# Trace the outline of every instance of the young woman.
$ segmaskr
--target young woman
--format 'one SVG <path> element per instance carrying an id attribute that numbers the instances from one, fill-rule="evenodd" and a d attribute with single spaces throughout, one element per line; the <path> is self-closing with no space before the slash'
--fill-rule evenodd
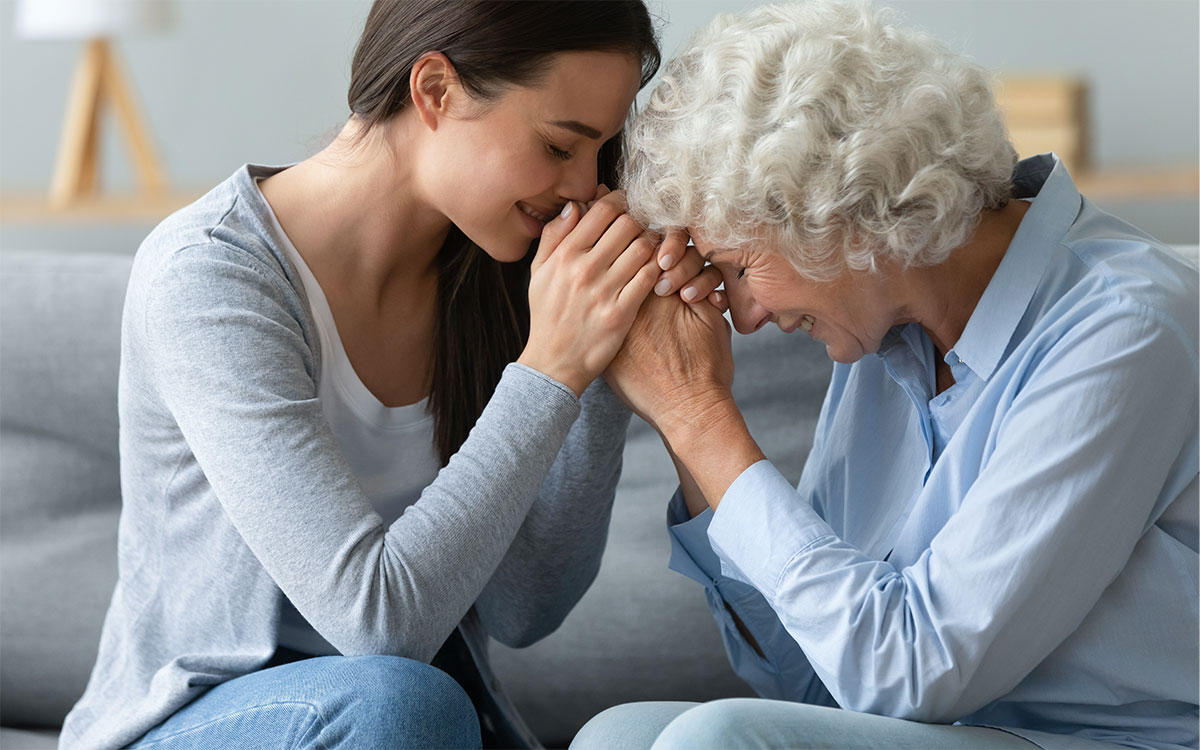
<path id="1" fill-rule="evenodd" d="M 248 166 L 152 232 L 138 252 L 125 306 L 120 406 L 124 509 L 120 530 L 120 571 L 91 683 L 63 726 L 63 747 L 449 747 L 534 742 L 487 671 L 486 638 L 523 646 L 551 632 L 586 589 L 598 568 L 629 413 L 597 377 L 616 352 L 642 301 L 658 283 L 665 293 L 700 269 L 694 252 L 664 276 L 655 262 L 657 240 L 624 215 L 620 194 L 597 195 L 597 181 L 616 163 L 612 145 L 637 91 L 655 72 L 660 54 L 642 2 L 378 1 L 371 9 L 352 67 L 349 121 L 330 147 L 291 168 Z"/>

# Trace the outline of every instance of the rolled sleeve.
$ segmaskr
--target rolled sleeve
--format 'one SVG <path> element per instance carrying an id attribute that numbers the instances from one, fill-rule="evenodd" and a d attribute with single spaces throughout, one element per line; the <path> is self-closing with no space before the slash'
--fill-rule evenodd
<path id="1" fill-rule="evenodd" d="M 721 564 L 721 574 L 755 587 L 770 600 L 775 596 L 780 576 L 791 560 L 820 540 L 833 536 L 834 532 L 807 503 L 803 502 L 791 485 L 768 460 L 762 460 L 749 467 L 731 484 L 708 525 L 708 539 Z"/>
<path id="2" fill-rule="evenodd" d="M 708 541 L 708 528 L 714 514 L 711 508 L 694 517 L 690 517 L 681 490 L 677 490 L 668 505 L 667 516 L 668 533 L 671 544 L 669 568 L 707 587 L 714 587 L 721 573 L 721 562 Z"/>
<path id="3" fill-rule="evenodd" d="M 708 606 L 718 626 L 729 661 L 735 673 L 763 698 L 795 700 L 824 705 L 835 705 L 814 674 L 802 652 L 759 591 L 745 582 L 728 577 L 723 571 L 723 563 L 710 542 L 710 527 L 716 514 L 710 509 L 690 518 L 681 491 L 677 491 L 668 504 L 667 521 L 672 550 L 669 565 L 671 569 L 699 583 L 704 587 Z M 733 619 L 734 611 L 762 649 L 761 657 L 742 635 Z"/>

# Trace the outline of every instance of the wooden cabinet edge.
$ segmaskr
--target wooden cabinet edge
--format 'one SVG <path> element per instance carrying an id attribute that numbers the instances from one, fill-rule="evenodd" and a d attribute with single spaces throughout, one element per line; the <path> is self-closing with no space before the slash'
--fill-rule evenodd
<path id="1" fill-rule="evenodd" d="M 119 223 L 136 224 L 153 224 L 200 197 L 205 191 L 198 189 L 194 191 L 175 191 L 149 195 L 133 193 L 115 194 L 79 199 L 63 206 L 55 205 L 47 195 L 10 192 L 0 193 L 0 222 L 11 224 L 111 224 Z"/>

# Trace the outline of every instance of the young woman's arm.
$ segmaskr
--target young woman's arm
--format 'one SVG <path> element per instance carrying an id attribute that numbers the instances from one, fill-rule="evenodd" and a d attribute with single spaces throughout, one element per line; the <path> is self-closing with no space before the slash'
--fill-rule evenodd
<path id="1" fill-rule="evenodd" d="M 528 646 L 556 629 L 595 579 L 605 545 L 630 412 L 604 378 L 597 378 L 581 396 L 581 414 L 569 433 L 514 543 L 477 603 L 477 610 L 491 636 L 512 647 Z M 687 233 L 670 232 L 657 249 L 658 265 L 667 269 L 655 284 L 656 295 L 672 295 L 683 289 L 692 289 L 696 299 L 708 297 L 722 279 L 688 243 Z M 547 241 L 556 242 L 566 227 L 548 227 Z M 614 199 L 623 205 L 623 197 L 618 195 Z M 609 194 L 602 185 L 599 195 Z"/>
<path id="2" fill-rule="evenodd" d="M 490 635 L 512 648 L 530 645 L 555 630 L 595 579 L 605 545 L 630 412 L 600 377 L 583 393 L 581 414 L 571 429 L 507 555 L 477 601 L 476 608 Z"/>
<path id="3" fill-rule="evenodd" d="M 154 269 L 140 275 L 130 290 L 132 325 L 126 329 L 139 339 L 144 361 L 130 366 L 148 371 L 145 385 L 183 436 L 208 487 L 259 562 L 313 627 L 343 654 L 397 654 L 427 661 L 471 606 L 509 548 L 580 408 L 574 391 L 528 366 L 510 365 L 468 439 L 418 501 L 389 527 L 384 527 L 341 456 L 315 395 L 313 352 L 305 340 L 294 292 L 278 268 L 242 249 L 214 241 L 180 249 Z M 653 279 L 642 273 L 640 285 L 648 292 Z"/>

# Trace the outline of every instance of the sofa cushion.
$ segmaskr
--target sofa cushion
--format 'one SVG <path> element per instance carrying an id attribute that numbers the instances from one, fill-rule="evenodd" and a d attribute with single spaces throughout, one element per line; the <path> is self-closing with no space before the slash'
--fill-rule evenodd
<path id="1" fill-rule="evenodd" d="M 120 502 L 116 401 L 121 309 L 132 260 L 128 257 L 6 253 L 0 256 L 0 597 L 0 639 L 5 657 L 0 662 L 0 722 L 7 726 L 57 726 L 83 690 L 94 662 L 102 622 L 116 577 L 116 531 Z"/>
<path id="2" fill-rule="evenodd" d="M 0 747 L 9 750 L 55 750 L 58 746 L 58 732 L 48 730 L 29 730 L 2 728 L 0 732 Z"/>

